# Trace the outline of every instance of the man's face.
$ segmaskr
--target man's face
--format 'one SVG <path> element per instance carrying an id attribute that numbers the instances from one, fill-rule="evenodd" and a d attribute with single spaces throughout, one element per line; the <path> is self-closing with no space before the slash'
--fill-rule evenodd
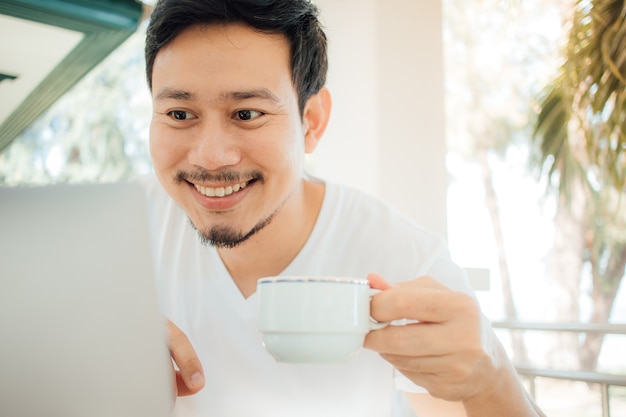
<path id="1" fill-rule="evenodd" d="M 284 36 L 256 33 L 245 26 L 232 24 L 188 28 L 157 54 L 154 65 L 152 90 L 154 109 L 150 132 L 150 148 L 155 171 L 165 189 L 185 211 L 203 238 L 219 247 L 232 247 L 270 222 L 301 187 L 305 150 L 303 128 L 291 76 L 289 46 Z"/>

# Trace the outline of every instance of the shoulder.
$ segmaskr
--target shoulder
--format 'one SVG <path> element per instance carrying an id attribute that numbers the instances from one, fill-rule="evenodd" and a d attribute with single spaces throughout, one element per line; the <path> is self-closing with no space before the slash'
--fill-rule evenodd
<path id="1" fill-rule="evenodd" d="M 326 184 L 327 193 L 324 204 L 329 206 L 324 208 L 333 212 L 334 216 L 341 217 L 345 223 L 343 227 L 353 233 L 370 235 L 375 234 L 381 237 L 385 237 L 404 240 L 422 244 L 429 247 L 445 245 L 442 237 L 424 227 L 380 198 L 362 190 L 347 186 L 331 183 Z"/>
<path id="2" fill-rule="evenodd" d="M 354 264 L 362 265 L 368 272 L 377 272 L 390 281 L 405 281 L 424 275 L 429 275 L 453 289 L 471 293 L 464 270 L 453 262 L 444 238 L 422 226 L 381 199 L 361 190 L 327 182 L 325 199 L 320 220 L 327 244 L 336 250 L 337 255 L 353 260 Z"/>

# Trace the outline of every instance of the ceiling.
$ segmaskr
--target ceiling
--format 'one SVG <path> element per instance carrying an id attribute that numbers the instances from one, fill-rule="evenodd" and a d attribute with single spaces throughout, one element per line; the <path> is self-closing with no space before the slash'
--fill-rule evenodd
<path id="1" fill-rule="evenodd" d="M 135 31 L 142 17 L 143 7 L 138 0 L 0 0 L 0 152 L 54 102 Z"/>

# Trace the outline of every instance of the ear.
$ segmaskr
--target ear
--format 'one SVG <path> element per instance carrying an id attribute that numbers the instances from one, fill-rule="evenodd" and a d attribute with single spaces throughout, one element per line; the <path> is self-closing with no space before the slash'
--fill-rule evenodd
<path id="1" fill-rule="evenodd" d="M 319 92 L 309 98 L 305 106 L 303 114 L 303 125 L 305 140 L 305 149 L 306 153 L 312 153 L 315 149 L 328 125 L 332 104 L 330 93 L 327 88 L 322 88 Z"/>

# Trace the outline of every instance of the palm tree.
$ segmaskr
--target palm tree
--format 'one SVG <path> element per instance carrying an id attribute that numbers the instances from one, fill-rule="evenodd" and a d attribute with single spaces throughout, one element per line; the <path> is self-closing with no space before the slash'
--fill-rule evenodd
<path id="1" fill-rule="evenodd" d="M 626 211 L 623 206 L 624 202 L 626 175 L 626 6 L 625 0 L 577 0 L 571 20 L 571 28 L 559 76 L 549 85 L 538 106 L 535 131 L 536 164 L 548 179 L 558 196 L 557 231 L 556 245 L 562 245 L 560 253 L 553 252 L 553 275 L 565 289 L 565 309 L 569 309 L 571 319 L 581 319 L 577 306 L 583 267 L 591 271 L 592 287 L 591 293 L 592 307 L 591 322 L 608 322 L 626 266 Z M 580 343 L 579 364 L 582 368 L 595 369 L 603 340 L 603 335 L 590 334 Z"/>

